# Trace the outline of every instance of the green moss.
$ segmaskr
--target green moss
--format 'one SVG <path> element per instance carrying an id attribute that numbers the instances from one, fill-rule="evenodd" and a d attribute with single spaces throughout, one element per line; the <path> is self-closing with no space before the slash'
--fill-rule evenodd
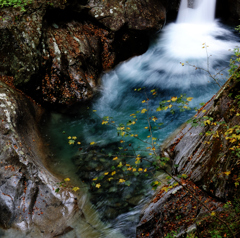
<path id="1" fill-rule="evenodd" d="M 25 6 L 31 3 L 31 0 L 0 0 L 0 8 L 7 7 L 20 7 L 22 11 L 25 11 Z"/>

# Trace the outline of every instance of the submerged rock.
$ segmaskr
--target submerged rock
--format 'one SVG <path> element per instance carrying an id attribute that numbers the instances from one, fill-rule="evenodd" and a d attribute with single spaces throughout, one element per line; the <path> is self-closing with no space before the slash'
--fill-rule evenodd
<path id="1" fill-rule="evenodd" d="M 52 175 L 45 167 L 45 162 L 49 159 L 38 130 L 37 121 L 40 117 L 42 110 L 23 95 L 4 84 L 0 82 L 0 113 L 1 117 L 0 132 L 0 226 L 6 230 L 6 234 L 8 234 L 8 229 L 15 229 L 22 233 L 26 237 L 42 237 L 42 233 L 46 237 L 53 237 L 63 232 L 68 226 L 68 221 L 73 218 L 78 209 L 74 194 L 67 191 L 55 192 L 59 180 Z"/>

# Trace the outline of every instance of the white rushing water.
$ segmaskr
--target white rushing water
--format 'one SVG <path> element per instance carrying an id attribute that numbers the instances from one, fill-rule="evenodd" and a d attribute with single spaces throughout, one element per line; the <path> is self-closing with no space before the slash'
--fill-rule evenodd
<path id="1" fill-rule="evenodd" d="M 221 25 L 218 21 L 214 19 L 215 12 L 216 0 L 194 0 L 193 9 L 188 8 L 188 0 L 182 0 L 177 22 L 168 24 L 154 39 L 148 51 L 144 54 L 122 63 L 113 70 L 103 75 L 102 80 L 101 94 L 97 100 L 90 106 L 90 110 L 85 111 L 81 110 L 80 116 L 75 118 L 60 115 L 52 117 L 53 119 L 48 126 L 49 133 L 52 136 L 53 146 L 56 146 L 56 155 L 58 159 L 56 166 L 67 177 L 71 177 L 70 171 L 72 170 L 71 157 L 76 153 L 77 147 L 67 145 L 66 136 L 61 133 L 65 130 L 67 135 L 76 135 L 82 142 L 88 144 L 92 141 L 102 145 L 107 145 L 113 142 L 120 140 L 114 128 L 104 127 L 94 114 L 91 114 L 92 109 L 96 109 L 99 116 L 108 116 L 113 117 L 116 122 L 125 122 L 129 119 L 129 115 L 144 106 L 140 103 L 145 96 L 134 91 L 135 88 L 144 87 L 149 91 L 154 88 L 159 90 L 159 95 L 151 106 L 156 106 L 159 101 L 167 99 L 173 96 L 178 96 L 185 93 L 190 97 L 195 97 L 189 105 L 199 107 L 199 103 L 208 101 L 219 88 L 209 77 L 206 73 L 198 68 L 208 69 L 213 74 L 215 74 L 224 67 L 228 66 L 232 49 L 238 45 L 238 38 L 225 26 Z M 105 237 L 113 238 L 122 236 L 120 232 L 127 238 L 135 237 L 135 227 L 138 220 L 139 213 L 143 203 L 141 203 L 130 212 L 125 212 L 112 221 L 110 229 L 106 228 Z M 158 138 L 160 143 L 165 139 L 179 126 L 192 116 L 194 115 L 195 111 L 188 111 L 183 113 L 177 113 L 174 115 L 168 112 L 161 113 L 158 117 L 159 122 L 169 123 L 169 125 L 162 130 L 154 132 L 154 136 Z M 91 228 L 89 225 L 84 228 L 77 228 L 77 222 L 74 226 L 75 230 L 65 236 L 69 237 L 89 238 Z M 146 136 L 146 130 L 143 129 L 145 125 L 140 123 L 135 129 L 139 136 Z M 87 217 L 88 223 L 96 224 L 97 220 L 94 211 Z M 228 75 L 226 70 L 220 79 L 221 84 L 225 82 Z M 99 196 L 99 200 L 100 204 L 108 203 Z M 100 238 L 99 233 L 98 233 L 90 238 Z M 101 204 L 96 209 L 101 211 Z M 196 67 L 189 66 L 187 61 Z M 100 211 L 98 216 L 102 217 Z"/>

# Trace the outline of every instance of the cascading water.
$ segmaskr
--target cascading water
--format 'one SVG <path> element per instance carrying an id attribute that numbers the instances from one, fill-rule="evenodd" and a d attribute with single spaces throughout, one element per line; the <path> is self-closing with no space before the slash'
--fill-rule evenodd
<path id="1" fill-rule="evenodd" d="M 177 22 L 167 25 L 153 41 L 148 51 L 144 54 L 121 64 L 114 70 L 103 75 L 102 80 L 101 95 L 87 108 L 77 116 L 71 117 L 56 114 L 52 114 L 52 119 L 47 126 L 48 133 L 51 137 L 53 148 L 55 145 L 57 161 L 52 167 L 57 167 L 61 173 L 68 177 L 74 177 L 76 172 L 80 174 L 87 171 L 77 171 L 76 166 L 71 162 L 71 158 L 75 155 L 78 148 L 77 145 L 71 147 L 67 143 L 67 136 L 77 136 L 82 143 L 86 145 L 93 141 L 99 145 L 107 148 L 120 141 L 114 128 L 101 125 L 100 121 L 91 110 L 96 109 L 99 117 L 108 116 L 113 117 L 116 122 L 125 122 L 129 119 L 129 115 L 142 107 L 141 102 L 145 96 L 134 92 L 135 88 L 144 87 L 149 91 L 154 88 L 160 92 L 155 104 L 162 100 L 183 94 L 194 98 L 190 106 L 199 108 L 199 103 L 208 101 L 219 88 L 200 68 L 207 69 L 213 74 L 229 64 L 230 50 L 237 46 L 237 37 L 229 30 L 214 20 L 216 0 L 195 0 L 192 8 L 188 8 L 188 0 L 182 0 Z M 121 237 L 121 231 L 126 238 L 134 237 L 136 224 L 138 220 L 139 211 L 144 201 L 137 206 L 131 207 L 132 211 L 118 207 L 113 208 L 110 202 L 121 203 L 121 199 L 129 202 L 131 198 L 136 197 L 136 191 L 140 194 L 137 202 L 144 198 L 143 193 L 147 193 L 143 186 L 140 191 L 122 188 L 118 190 L 113 187 L 106 189 L 101 193 L 92 194 L 96 209 L 101 217 L 106 210 L 110 213 L 111 227 L 110 231 L 115 231 L 114 235 L 108 232 L 101 236 L 98 232 L 90 237 Z M 165 139 L 179 126 L 193 115 L 194 111 L 173 114 L 166 112 L 162 113 L 157 121 L 169 124 L 162 130 L 154 132 L 154 136 L 161 142 Z M 142 129 L 145 125 L 140 123 L 135 129 L 139 136 L 146 136 L 146 130 Z M 89 238 L 89 234 L 82 228 L 75 237 Z M 93 214 L 87 217 L 88 222 L 95 226 L 96 220 Z M 226 71 L 218 83 L 223 84 L 228 76 Z M 96 162 L 89 158 L 84 165 Z M 105 161 L 111 168 L 111 161 Z M 65 237 L 73 237 L 71 232 Z M 188 66 L 187 61 L 196 67 Z M 88 225 L 86 230 L 92 229 Z M 121 210 L 122 214 L 116 212 Z M 66 134 L 61 133 L 66 130 Z"/>
<path id="2" fill-rule="evenodd" d="M 215 12 L 216 4 L 216 0 L 182 0 L 180 6 L 179 13 L 177 19 L 177 23 L 198 23 L 202 24 L 207 23 L 213 23 L 214 21 Z"/>

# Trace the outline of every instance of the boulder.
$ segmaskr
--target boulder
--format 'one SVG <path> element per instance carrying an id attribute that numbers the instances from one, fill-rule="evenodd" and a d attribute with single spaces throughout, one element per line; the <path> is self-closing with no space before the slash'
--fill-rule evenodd
<path id="1" fill-rule="evenodd" d="M 228 128 L 235 128 L 232 133 L 240 133 L 236 131 L 240 124 L 239 109 L 238 91 L 240 86 L 239 79 L 232 76 L 214 97 L 200 109 L 193 119 L 193 123 L 186 123 L 162 145 L 162 156 L 170 158 L 172 163 L 172 174 L 181 184 L 177 186 L 173 186 L 176 180 L 171 179 L 171 184 L 166 186 L 158 192 L 152 201 L 142 213 L 140 221 L 137 228 L 137 237 L 162 237 L 172 231 L 177 231 L 181 234 L 184 234 L 196 226 L 196 222 L 200 220 L 204 214 L 208 214 L 207 210 L 199 201 L 203 202 L 212 211 L 219 211 L 225 202 L 239 196 L 240 190 L 239 186 L 235 186 L 235 182 L 237 181 L 240 164 L 239 156 L 233 153 L 234 147 L 234 142 L 230 143 L 231 136 L 226 134 Z M 178 179 L 177 175 L 185 175 L 187 179 Z"/>
<path id="2" fill-rule="evenodd" d="M 19 92 L 0 82 L 0 113 L 1 117 L 0 132 L 0 227 L 6 229 L 6 235 L 9 229 L 19 231 L 26 237 L 53 237 L 63 232 L 68 226 L 68 221 L 72 219 L 79 210 L 77 204 L 76 196 L 68 190 L 62 190 L 58 193 L 55 192 L 59 180 L 50 173 L 46 167 L 46 162 L 49 158 L 38 129 L 37 120 L 41 117 L 42 109 L 32 102 Z"/>
<path id="3" fill-rule="evenodd" d="M 102 72 L 113 68 L 116 64 L 133 56 L 141 54 L 147 50 L 149 42 L 149 35 L 159 30 L 163 27 L 166 15 L 164 6 L 158 0 L 140 0 L 114 1 L 110 0 L 102 1 L 95 0 L 83 1 L 55 1 L 34 0 L 25 7 L 25 13 L 20 8 L 6 7 L 0 9 L 0 16 L 2 20 L 0 27 L 0 59 L 2 63 L 0 67 L 0 75 L 12 76 L 14 85 L 39 102 L 57 105 L 70 105 L 77 102 L 81 102 L 92 98 L 99 85 L 99 79 Z"/>
<path id="4" fill-rule="evenodd" d="M 89 5 L 92 9 L 88 12 L 100 22 L 113 31 L 117 31 L 125 25 L 130 29 L 137 30 L 151 31 L 155 31 L 161 29 L 165 21 L 166 15 L 165 9 L 160 1 L 154 0 L 147 0 L 149 1 L 141 0 L 123 0 L 119 1 L 109 0 L 104 1 L 94 0 L 90 0 Z"/>

